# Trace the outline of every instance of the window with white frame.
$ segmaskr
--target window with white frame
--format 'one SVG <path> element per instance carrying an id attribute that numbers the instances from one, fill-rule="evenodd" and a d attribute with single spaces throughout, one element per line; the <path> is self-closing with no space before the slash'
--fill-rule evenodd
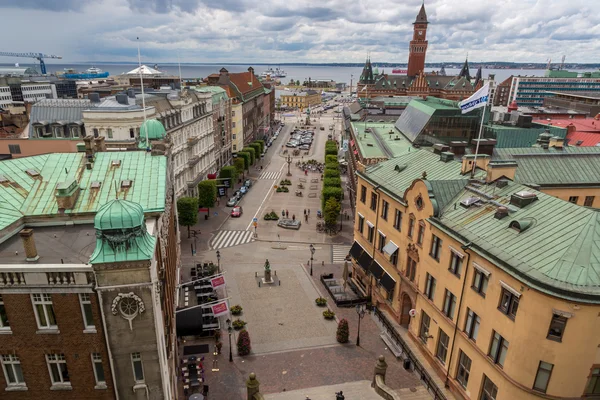
<path id="1" fill-rule="evenodd" d="M 2 295 L 0 293 L 0 330 L 10 330 L 10 326 L 3 299 Z"/>
<path id="2" fill-rule="evenodd" d="M 61 353 L 62 354 L 47 354 L 46 358 L 51 379 L 53 385 L 70 385 L 70 379 L 68 371 L 66 362 L 65 355 Z"/>
<path id="3" fill-rule="evenodd" d="M 26 386 L 24 379 L 19 358 L 13 354 L 6 354 L 1 356 L 1 360 L 4 374 L 8 387 L 17 386 Z"/>
<path id="4" fill-rule="evenodd" d="M 134 353 L 131 353 L 131 359 L 134 377 L 135 382 L 140 383 L 145 382 L 141 354 L 138 352 Z"/>
<path id="5" fill-rule="evenodd" d="M 37 323 L 39 329 L 57 329 L 56 319 L 50 294 L 32 294 L 32 300 Z"/>
<path id="6" fill-rule="evenodd" d="M 93 369 L 97 387 L 106 387 L 106 384 L 104 372 L 101 355 L 100 353 L 92 353 L 92 359 Z"/>
<path id="7" fill-rule="evenodd" d="M 89 293 L 80 293 L 79 296 L 83 319 L 85 330 L 95 330 L 95 326 L 93 317 L 92 308 L 91 298 Z"/>
<path id="8" fill-rule="evenodd" d="M 449 270 L 451 273 L 460 278 L 462 270 L 463 257 L 462 254 L 458 253 L 451 249 L 451 254 Z"/>

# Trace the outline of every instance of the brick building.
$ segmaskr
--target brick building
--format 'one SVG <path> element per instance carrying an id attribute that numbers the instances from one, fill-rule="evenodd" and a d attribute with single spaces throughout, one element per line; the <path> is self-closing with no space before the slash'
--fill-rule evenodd
<path id="1" fill-rule="evenodd" d="M 176 378 L 176 342 L 174 312 L 179 259 L 178 236 L 172 182 L 167 173 L 167 158 L 162 154 L 158 145 L 151 151 L 101 152 L 103 138 L 86 140 L 86 152 L 52 154 L 1 161 L 0 168 L 0 252 L 4 256 L 0 268 L 0 389 L 3 399 L 174 399 Z"/>

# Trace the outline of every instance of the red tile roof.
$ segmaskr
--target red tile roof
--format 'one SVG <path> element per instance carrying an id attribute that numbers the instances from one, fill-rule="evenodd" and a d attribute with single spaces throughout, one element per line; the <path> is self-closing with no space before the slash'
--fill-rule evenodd
<path id="1" fill-rule="evenodd" d="M 250 72 L 243 72 L 241 73 L 229 73 L 230 80 L 237 88 L 243 95 L 245 95 L 250 92 L 259 88 L 263 88 L 262 84 L 258 80 L 254 74 Z"/>
<path id="2" fill-rule="evenodd" d="M 569 146 L 588 147 L 600 145 L 600 133 L 571 132 L 567 136 Z"/>

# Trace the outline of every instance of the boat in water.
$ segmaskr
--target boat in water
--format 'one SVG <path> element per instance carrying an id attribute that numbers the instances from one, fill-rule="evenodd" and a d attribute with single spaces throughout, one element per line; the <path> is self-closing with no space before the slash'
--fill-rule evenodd
<path id="1" fill-rule="evenodd" d="M 84 72 L 78 72 L 74 69 L 70 68 L 65 68 L 62 77 L 66 79 L 92 79 L 105 78 L 109 76 L 109 72 L 104 72 L 100 69 L 95 67 L 91 67 Z"/>
<path id="2" fill-rule="evenodd" d="M 275 70 L 269 67 L 268 69 L 261 74 L 261 77 L 266 78 L 268 77 L 273 78 L 282 78 L 286 77 L 286 75 L 285 71 L 284 71 L 278 67 Z"/>

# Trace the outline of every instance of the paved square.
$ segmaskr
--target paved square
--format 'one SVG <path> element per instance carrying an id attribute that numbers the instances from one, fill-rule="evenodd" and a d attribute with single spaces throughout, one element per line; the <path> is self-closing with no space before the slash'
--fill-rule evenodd
<path id="1" fill-rule="evenodd" d="M 247 328 L 251 336 L 253 354 L 257 354 L 320 346 L 337 344 L 335 336 L 337 325 L 335 321 L 331 321 L 323 319 L 322 312 L 327 308 L 317 307 L 314 301 L 319 295 L 306 273 L 296 262 L 287 267 L 270 259 L 272 272 L 277 271 L 277 275 L 281 282 L 281 286 L 270 285 L 258 287 L 255 276 L 255 271 L 261 276 L 263 272 L 263 266 L 256 263 L 237 265 L 232 273 L 227 274 L 229 284 L 232 290 L 230 304 L 241 304 L 244 312 L 240 318 L 247 322 Z M 282 257 L 286 251 L 281 251 Z"/>

